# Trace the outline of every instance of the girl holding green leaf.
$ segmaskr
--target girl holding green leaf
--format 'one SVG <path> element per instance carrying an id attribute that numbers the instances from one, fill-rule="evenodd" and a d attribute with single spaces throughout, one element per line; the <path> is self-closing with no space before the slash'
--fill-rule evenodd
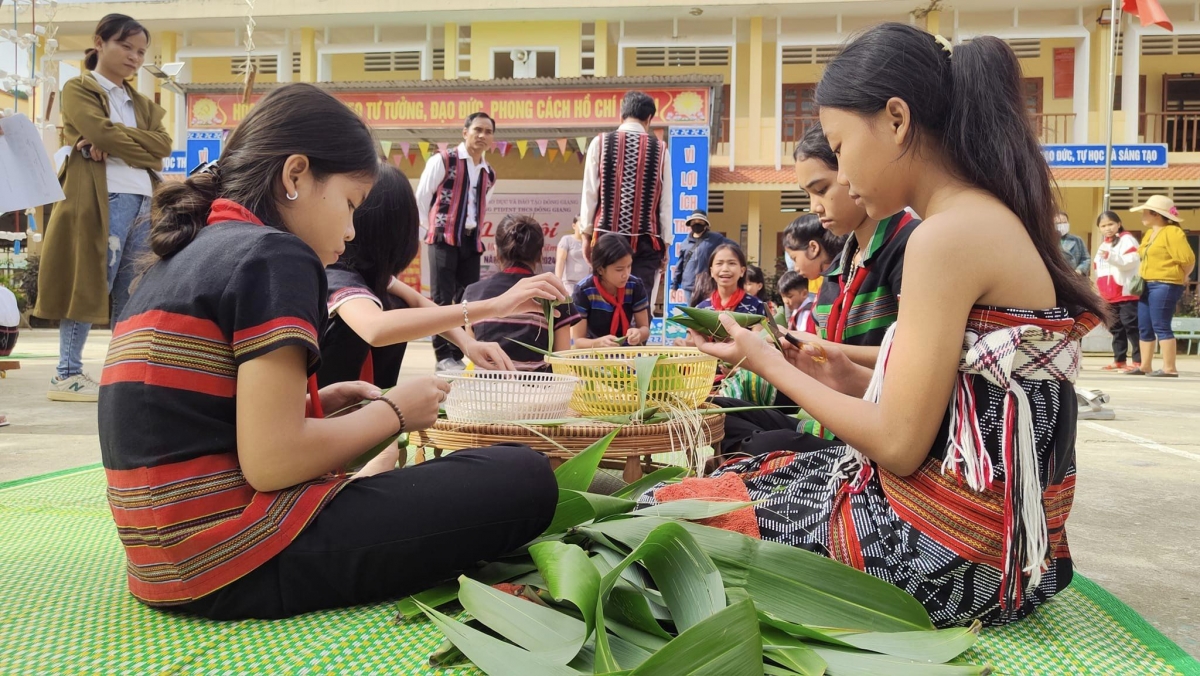
<path id="1" fill-rule="evenodd" d="M 273 618 L 394 598 L 436 584 L 481 559 L 498 557 L 540 535 L 553 518 L 557 491 L 547 459 L 524 446 L 466 449 L 411 468 L 394 469 L 395 456 L 352 477 L 343 468 L 389 439 L 433 426 L 450 384 L 432 376 L 414 378 L 385 393 L 362 381 L 317 388 L 320 327 L 325 323 L 325 266 L 335 263 L 354 234 L 354 214 L 371 193 L 379 169 L 378 142 L 362 119 L 330 94 L 310 84 L 294 83 L 270 91 L 232 132 L 217 163 L 179 183 L 165 185 L 155 193 L 150 239 L 155 257 L 115 328 L 99 394 L 99 436 L 115 533 L 125 547 L 128 587 L 139 602 L 215 619 Z M 324 416 L 365 400 L 370 400 L 344 415 Z"/>
<path id="2" fill-rule="evenodd" d="M 551 352 L 571 349 L 571 327 L 581 319 L 570 300 L 547 299 L 543 296 L 538 309 L 502 317 L 493 317 L 467 325 L 475 340 L 499 343 L 517 371 L 548 371 L 543 354 L 527 346 L 542 347 Z M 540 266 L 544 241 L 543 229 L 537 220 L 527 215 L 510 215 L 502 219 L 496 230 L 495 243 L 497 260 L 502 269 L 485 279 L 468 286 L 464 294 L 464 303 L 482 303 L 503 297 L 514 289 L 538 278 L 535 272 Z M 555 279 L 556 288 L 561 289 L 561 284 Z"/>
<path id="3" fill-rule="evenodd" d="M 723 316 L 730 342 L 716 343 L 694 336 L 703 351 L 762 375 L 840 438 L 804 453 L 783 453 L 726 464 L 722 471 L 741 473 L 754 500 L 762 537 L 822 553 L 906 589 L 926 607 L 935 625 L 1002 624 L 1022 619 L 1069 584 L 1073 567 L 1064 531 L 1075 485 L 1075 381 L 1080 365 L 1080 338 L 1100 322 L 1106 307 L 1087 282 L 1069 268 L 1059 249 L 1050 172 L 1024 110 L 1019 60 L 1004 41 L 985 36 L 955 47 L 913 26 L 891 22 L 865 31 L 828 64 L 816 94 L 824 133 L 839 163 L 837 180 L 873 219 L 883 220 L 911 205 L 926 221 L 911 233 L 905 255 L 904 297 L 897 322 L 886 332 L 875 369 L 858 365 L 834 342 L 823 345 L 824 359 L 813 359 L 815 346 L 777 348 Z"/>
<path id="4" fill-rule="evenodd" d="M 650 300 L 643 282 L 632 274 L 633 251 L 625 237 L 609 234 L 601 237 L 592 250 L 593 276 L 581 281 L 574 291 L 573 300 L 576 308 L 585 319 L 572 327 L 575 348 L 616 347 L 623 343 L 632 346 L 643 345 L 649 337 L 649 310 Z"/>
<path id="5" fill-rule="evenodd" d="M 546 274 L 525 278 L 494 299 L 440 307 L 395 277 L 411 263 L 418 250 L 418 215 L 415 197 L 408 179 L 394 166 L 381 163 L 380 174 L 366 202 L 355 212 L 355 239 L 347 243 L 343 256 L 326 270 L 328 285 L 327 306 L 330 318 L 321 335 L 322 365 L 317 377 L 320 385 L 361 379 L 384 389 L 395 386 L 408 341 L 439 334 L 458 346 L 478 369 L 513 370 L 513 365 L 500 344 L 475 340 L 464 330 L 464 323 L 540 310 L 538 301 L 565 298 L 568 292 L 554 275 Z"/>

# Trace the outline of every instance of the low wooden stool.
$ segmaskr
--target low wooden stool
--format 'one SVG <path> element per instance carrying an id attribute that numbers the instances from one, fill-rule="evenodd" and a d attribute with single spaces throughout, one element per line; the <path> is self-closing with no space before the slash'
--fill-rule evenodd
<path id="1" fill-rule="evenodd" d="M 437 458 L 444 452 L 509 443 L 523 444 L 549 457 L 552 467 L 557 467 L 612 431 L 618 426 L 581 418 L 579 423 L 559 426 L 525 426 L 497 423 L 465 423 L 439 419 L 433 427 L 411 435 L 412 443 L 418 447 L 415 462 L 423 462 L 425 446 L 431 448 Z M 671 433 L 667 422 L 649 425 L 631 424 L 623 426 L 606 451 L 601 467 L 623 470 L 623 479 L 629 484 L 661 466 L 652 461 L 653 454 L 672 452 Z M 724 438 L 724 414 L 704 416 L 705 445 L 715 446 Z M 564 452 L 555 442 L 568 450 Z"/>
<path id="2" fill-rule="evenodd" d="M 20 362 L 15 360 L 0 360 L 0 378 L 7 378 L 7 371 L 12 370 L 20 370 Z"/>

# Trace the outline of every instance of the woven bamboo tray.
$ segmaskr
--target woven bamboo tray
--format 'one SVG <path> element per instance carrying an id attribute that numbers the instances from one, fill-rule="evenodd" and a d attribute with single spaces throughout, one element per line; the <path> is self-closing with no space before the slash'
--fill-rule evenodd
<path id="1" fill-rule="evenodd" d="M 492 446 L 503 443 L 521 443 L 547 455 L 555 467 L 611 432 L 616 425 L 582 419 L 580 424 L 557 426 L 536 426 L 537 431 L 571 451 L 565 452 L 546 439 L 524 427 L 510 424 L 484 423 L 461 423 L 440 419 L 433 427 L 414 434 L 412 442 L 419 448 L 432 448 L 436 457 L 445 451 Z M 649 425 L 626 424 L 610 444 L 601 467 L 622 469 L 625 482 L 632 482 L 660 466 L 652 461 L 652 454 L 671 452 L 671 440 L 667 422 Z M 704 416 L 705 435 L 708 445 L 716 446 L 724 437 L 724 414 Z M 423 460 L 423 453 L 418 449 L 417 463 Z"/>

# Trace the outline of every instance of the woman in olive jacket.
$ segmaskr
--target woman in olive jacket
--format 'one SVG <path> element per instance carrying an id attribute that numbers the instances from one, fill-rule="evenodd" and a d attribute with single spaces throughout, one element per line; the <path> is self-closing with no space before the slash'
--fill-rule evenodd
<path id="1" fill-rule="evenodd" d="M 92 324 L 110 322 L 109 297 L 112 293 L 114 323 L 129 295 L 129 285 L 137 274 L 137 261 L 148 248 L 150 194 L 158 183 L 163 159 L 171 153 L 171 138 L 163 123 L 165 111 L 126 82 L 142 65 L 150 38 L 148 30 L 128 16 L 113 14 L 101 19 L 85 61 L 86 73 L 64 84 L 61 107 L 63 140 L 73 148 L 59 175 L 66 199 L 54 205 L 43 244 L 36 306 L 32 314 L 43 318 L 60 320 L 60 359 L 56 376 L 51 382 L 47 398 L 57 401 L 96 401 L 99 386 L 82 371 L 82 351 Z"/>

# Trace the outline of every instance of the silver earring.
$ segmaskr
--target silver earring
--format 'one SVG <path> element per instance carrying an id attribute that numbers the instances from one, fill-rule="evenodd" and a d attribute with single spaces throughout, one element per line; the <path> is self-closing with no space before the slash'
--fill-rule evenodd
<path id="1" fill-rule="evenodd" d="M 299 198 L 298 197 L 298 191 L 294 192 L 296 193 L 290 193 L 286 194 L 286 198 L 290 201 L 294 201 Z"/>

